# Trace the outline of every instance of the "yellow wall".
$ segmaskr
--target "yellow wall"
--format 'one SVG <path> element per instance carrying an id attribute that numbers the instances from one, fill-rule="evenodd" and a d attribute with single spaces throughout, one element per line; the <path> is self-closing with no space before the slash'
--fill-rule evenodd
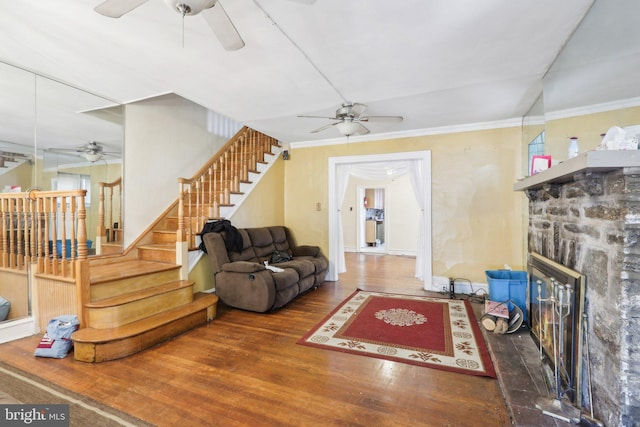
<path id="1" fill-rule="evenodd" d="M 209 259 L 206 253 L 203 255 L 189 273 L 189 280 L 195 281 L 194 292 L 201 292 L 201 291 L 215 288 L 215 280 Z"/>
<path id="2" fill-rule="evenodd" d="M 294 149 L 290 161 L 285 162 L 284 201 L 285 211 L 285 224 L 293 230 L 300 244 L 318 244 L 328 255 L 328 157 L 429 150 L 432 154 L 432 219 L 433 241 L 433 275 L 438 276 L 450 276 L 486 283 L 485 270 L 499 268 L 507 264 L 516 269 L 524 269 L 525 262 L 522 249 L 524 245 L 522 193 L 512 191 L 514 180 L 522 177 L 521 148 L 521 128 L 508 128 L 357 143 Z M 318 202 L 322 210 L 315 210 Z"/>
<path id="3" fill-rule="evenodd" d="M 31 182 L 32 182 L 33 167 L 32 163 L 26 161 L 21 164 L 1 174 L 0 175 L 0 192 L 4 189 L 5 186 L 20 186 L 22 191 L 25 191 L 32 186 Z"/>
<path id="4" fill-rule="evenodd" d="M 609 128 L 613 126 L 625 127 L 640 124 L 640 107 L 629 108 L 609 111 L 553 120 L 547 120 L 545 124 L 545 149 L 546 153 L 551 155 L 553 161 L 563 161 L 567 159 L 569 140 L 570 137 L 575 136 L 579 138 L 580 153 L 595 149 L 601 142 L 601 134 L 606 133 Z"/>
<path id="5" fill-rule="evenodd" d="M 239 228 L 259 227 L 277 225 L 284 225 L 284 200 L 283 187 L 285 163 L 280 156 L 263 177 L 238 210 L 230 219 L 233 225 Z"/>

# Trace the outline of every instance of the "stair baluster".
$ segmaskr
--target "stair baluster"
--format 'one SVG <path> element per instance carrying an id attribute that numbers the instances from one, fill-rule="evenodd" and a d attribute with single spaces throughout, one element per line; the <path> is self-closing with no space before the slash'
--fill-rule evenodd
<path id="1" fill-rule="evenodd" d="M 178 206 L 178 213 L 179 241 L 188 242 L 189 248 L 194 248 L 196 244 L 195 236 L 207 220 L 220 219 L 220 206 L 231 206 L 231 195 L 241 193 L 241 183 L 249 181 L 249 172 L 257 172 L 259 162 L 263 162 L 265 153 L 270 153 L 272 145 L 277 144 L 276 140 L 251 129 L 244 127 L 192 178 L 179 178 L 180 200 Z M 196 209 L 186 209 L 184 199 L 187 198 L 187 206 L 193 190 L 197 193 L 196 200 Z M 191 230 L 189 224 L 197 225 L 199 230 Z"/>

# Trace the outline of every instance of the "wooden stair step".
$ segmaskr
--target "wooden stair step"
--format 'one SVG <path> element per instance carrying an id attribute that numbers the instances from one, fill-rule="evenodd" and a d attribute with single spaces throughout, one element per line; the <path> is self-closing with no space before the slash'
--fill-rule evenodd
<path id="1" fill-rule="evenodd" d="M 106 329 L 124 325 L 158 313 L 164 310 L 169 310 L 193 301 L 193 281 L 179 280 L 102 299 L 85 304 L 88 310 L 88 326 L 95 329 Z"/>
<path id="2" fill-rule="evenodd" d="M 159 243 L 155 244 L 138 245 L 138 259 L 143 260 L 160 262 L 169 263 L 167 264 L 175 263 L 175 256 L 176 247 L 175 243 Z"/>
<path id="3" fill-rule="evenodd" d="M 135 291 L 136 290 L 155 286 L 159 283 L 164 283 L 180 279 L 180 270 L 181 266 L 175 264 L 175 257 L 173 264 L 164 262 L 151 261 L 145 260 L 124 260 L 117 258 L 110 263 L 91 265 L 90 292 L 90 300 L 93 301 L 118 295 L 122 293 Z"/>
<path id="4" fill-rule="evenodd" d="M 108 243 L 102 243 L 101 246 L 102 251 L 101 255 L 108 255 L 120 253 L 123 251 L 122 243 L 116 242 L 110 243 L 112 242 Z"/>
<path id="5" fill-rule="evenodd" d="M 174 290 L 193 286 L 194 282 L 187 280 L 178 280 L 149 288 L 145 288 L 122 294 L 89 302 L 85 306 L 89 308 L 104 308 L 117 306 L 148 298 L 152 296 L 170 292 Z"/>
<path id="6" fill-rule="evenodd" d="M 218 299 L 216 295 L 205 293 L 196 293 L 191 303 L 118 327 L 107 329 L 84 328 L 75 332 L 71 338 L 74 342 L 74 358 L 79 361 L 88 362 L 99 362 L 117 359 L 136 353 L 214 319 L 215 318 Z"/>
<path id="7" fill-rule="evenodd" d="M 165 243 L 163 244 L 173 243 L 175 248 L 175 244 L 177 235 L 176 229 L 172 230 L 153 230 L 153 238 L 154 244 Z"/>
<path id="8" fill-rule="evenodd" d="M 180 269 L 180 266 L 157 262 L 141 260 L 116 260 L 112 263 L 91 265 L 91 285 L 102 283 L 124 278 L 129 278 L 143 276 L 152 273 L 176 269 Z"/>

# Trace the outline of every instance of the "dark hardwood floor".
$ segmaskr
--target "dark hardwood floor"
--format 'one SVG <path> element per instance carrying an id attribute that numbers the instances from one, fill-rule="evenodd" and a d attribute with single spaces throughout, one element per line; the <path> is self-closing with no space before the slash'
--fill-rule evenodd
<path id="1" fill-rule="evenodd" d="M 419 280 L 413 277 L 415 258 L 393 256 L 347 254 L 348 272 L 341 275 L 339 282 L 327 282 L 318 289 L 298 298 L 284 308 L 272 313 L 260 314 L 231 309 L 219 303 L 217 317 L 213 322 L 135 355 L 115 361 L 91 364 L 76 361 L 70 356 L 62 360 L 35 358 L 33 352 L 41 336 L 37 336 L 0 345 L 0 359 L 9 364 L 158 426 L 496 426 L 510 426 L 509 416 L 497 380 L 455 373 L 297 345 L 297 340 L 356 289 L 425 295 Z"/>

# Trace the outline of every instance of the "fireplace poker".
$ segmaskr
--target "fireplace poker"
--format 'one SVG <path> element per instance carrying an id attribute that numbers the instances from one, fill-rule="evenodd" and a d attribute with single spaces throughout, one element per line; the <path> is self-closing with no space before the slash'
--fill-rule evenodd
<path id="1" fill-rule="evenodd" d="M 556 397 L 559 401 L 561 397 L 561 388 L 562 390 L 559 366 L 559 362 L 558 337 L 561 318 L 558 322 L 556 319 L 558 303 L 560 297 L 558 292 L 559 284 L 554 280 L 552 283 L 553 288 L 551 301 L 552 307 L 553 346 L 554 358 L 554 371 L 556 383 Z"/>
<path id="2" fill-rule="evenodd" d="M 542 302 L 548 301 L 548 298 L 543 300 L 542 295 L 542 280 L 536 280 L 537 285 L 538 295 L 537 294 L 538 308 L 538 332 L 539 352 L 539 356 L 542 361 L 543 358 L 543 354 L 542 331 Z"/>
<path id="3" fill-rule="evenodd" d="M 567 306 L 567 315 L 563 316 L 565 303 L 565 293 L 567 288 L 552 278 L 551 280 L 552 290 L 551 295 L 548 299 L 552 306 L 552 322 L 553 334 L 552 334 L 554 358 L 556 387 L 556 398 L 551 398 L 547 397 L 539 398 L 536 403 L 536 407 L 541 410 L 543 414 L 548 415 L 566 422 L 574 422 L 579 419 L 580 415 L 579 409 L 569 404 L 563 400 L 563 394 L 559 368 L 558 347 L 558 334 L 564 331 L 562 324 L 568 315 L 569 309 Z M 556 314 L 558 315 L 560 323 L 556 329 Z M 569 300 L 569 295 L 566 295 L 566 299 Z"/>
<path id="4" fill-rule="evenodd" d="M 582 331 L 586 349 L 586 354 L 587 384 L 589 396 L 588 395 L 590 416 L 589 416 L 583 412 L 580 416 L 580 426 L 587 427 L 604 427 L 604 423 L 594 417 L 592 394 L 591 374 L 590 351 L 589 339 L 588 322 L 588 315 L 584 311 L 582 315 L 583 319 L 583 331 Z"/>
<path id="5" fill-rule="evenodd" d="M 566 320 L 571 313 L 572 289 L 571 285 L 567 284 L 563 285 L 559 284 L 558 288 L 559 302 L 556 306 L 559 317 L 559 328 L 558 337 L 559 351 L 558 349 L 559 357 L 559 370 L 569 379 L 569 374 L 566 368 L 565 362 L 566 324 Z M 572 384 L 568 383 L 568 387 L 571 388 Z M 560 398 L 561 394 L 558 394 L 558 398 Z"/>

